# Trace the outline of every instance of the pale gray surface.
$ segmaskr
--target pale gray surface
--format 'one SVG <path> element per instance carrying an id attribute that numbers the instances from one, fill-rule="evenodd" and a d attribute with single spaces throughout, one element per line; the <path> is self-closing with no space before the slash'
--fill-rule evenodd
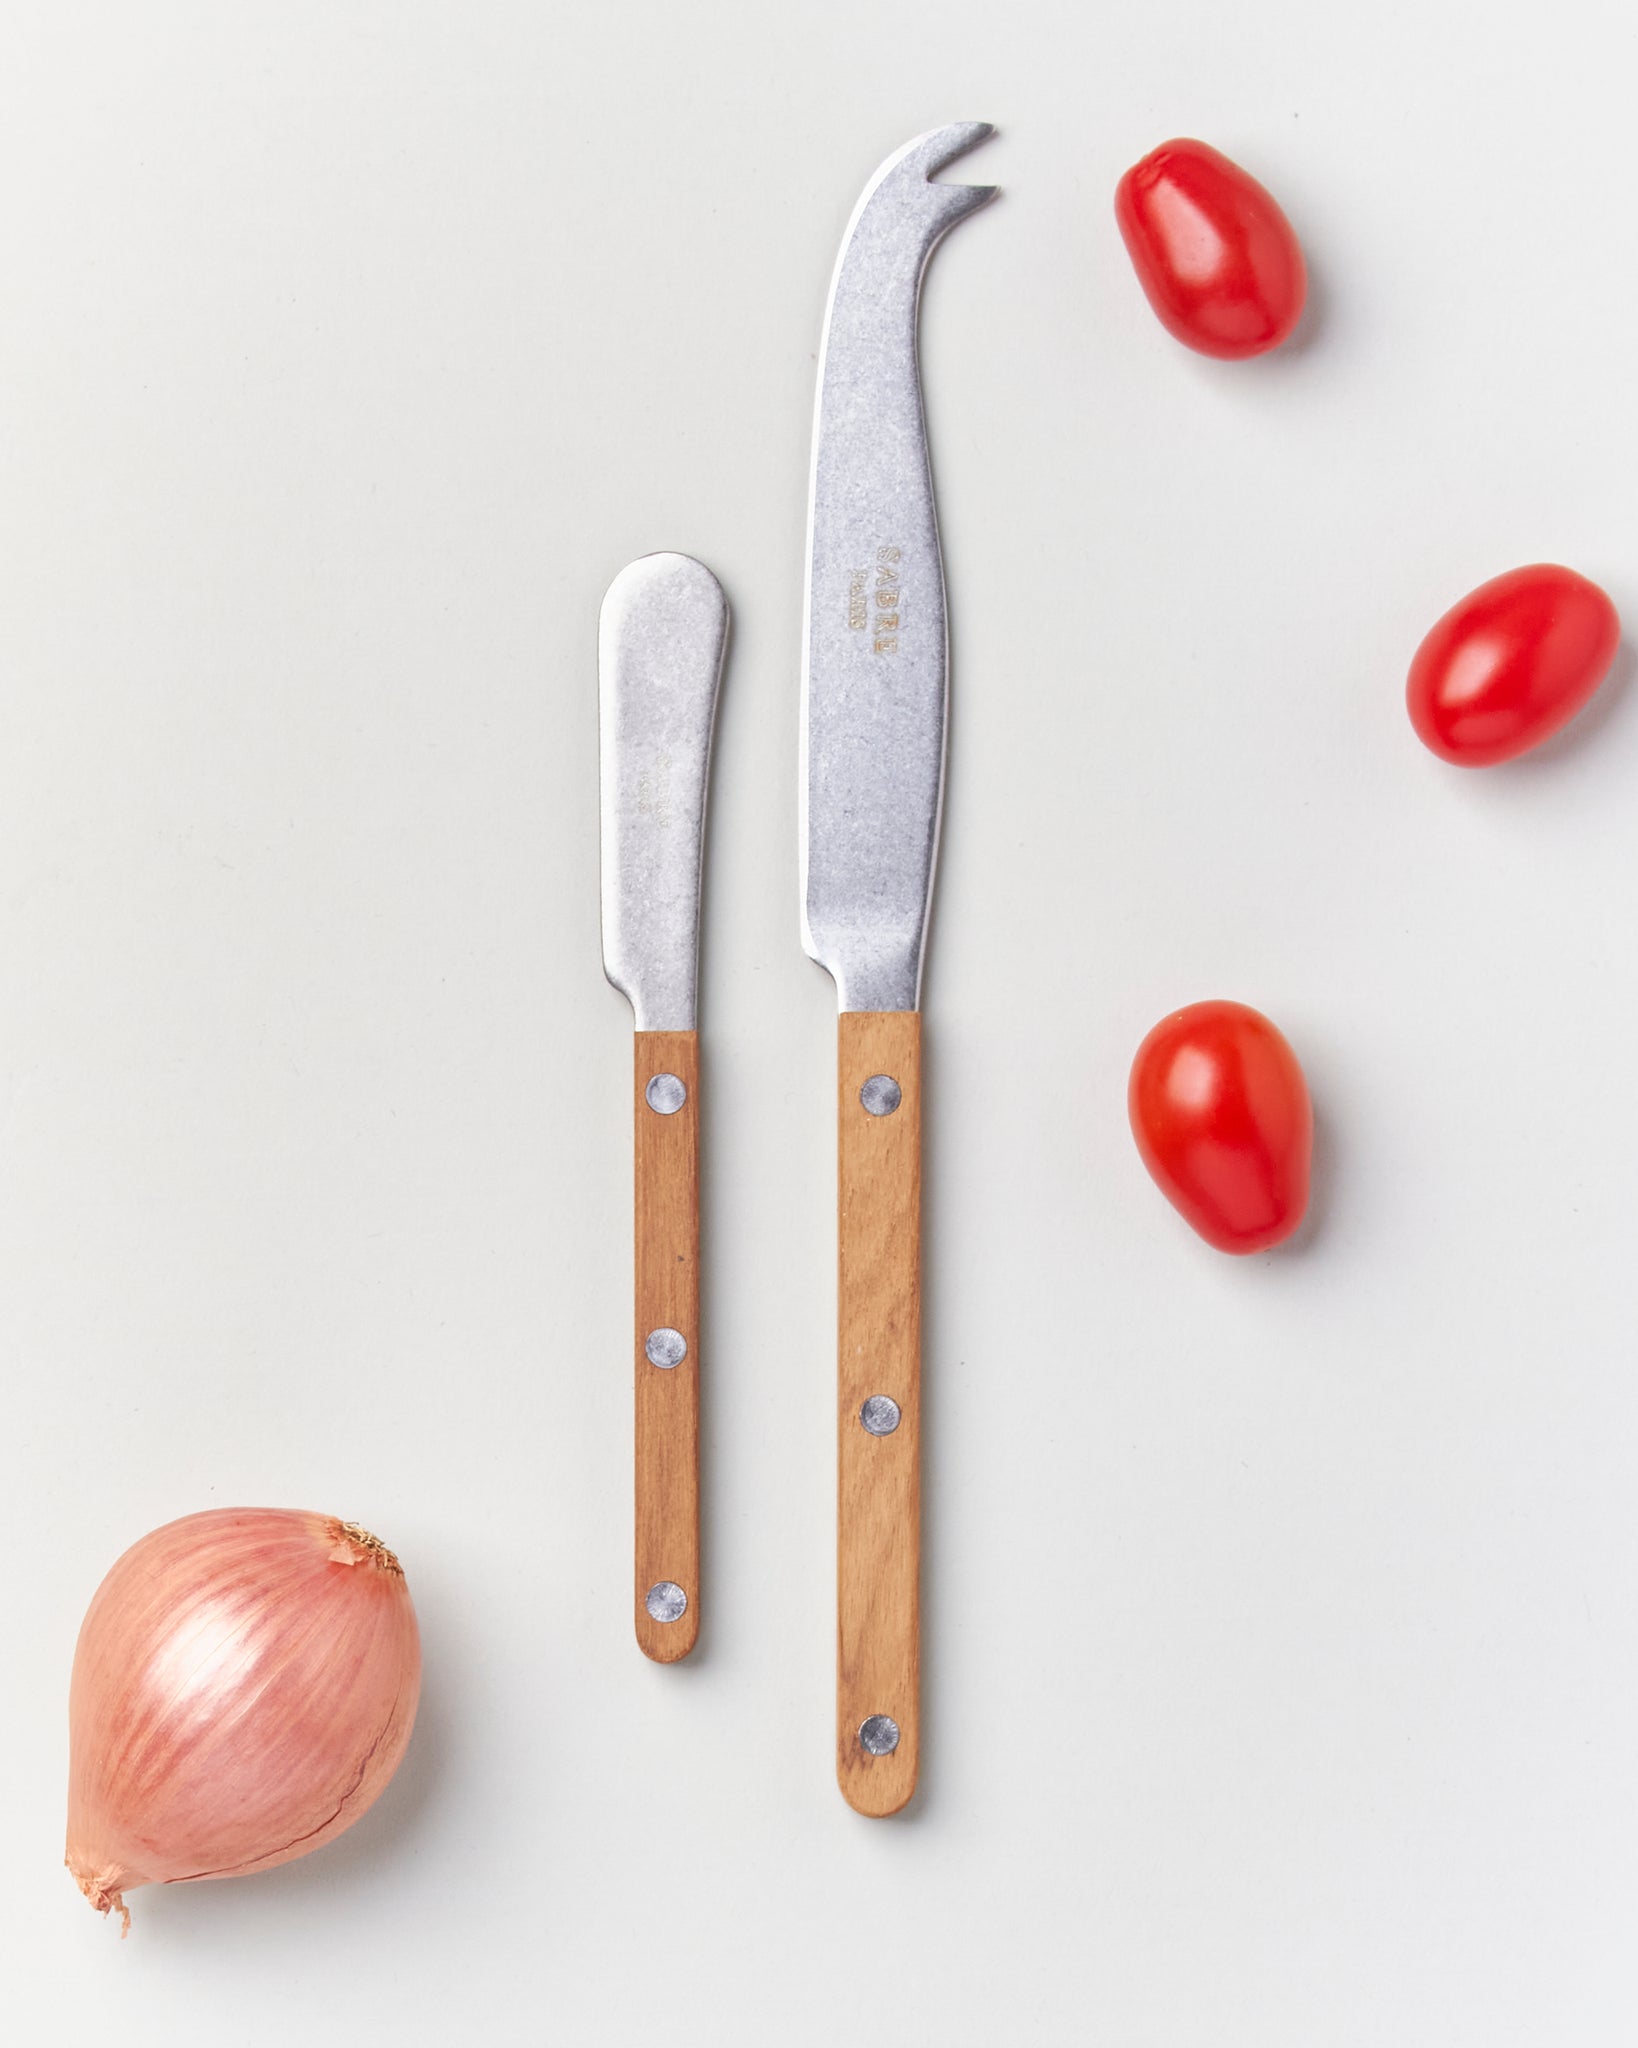
<path id="1" fill-rule="evenodd" d="M 913 5 L 894 11 L 817 7 L 22 6 L 2 36 L 0 1095 L 0 1514 L 6 1534 L 0 1921 L 9 2039 L 237 2048 L 480 2041 L 579 2048 L 881 2048 L 1629 2048 L 1638 2028 L 1638 1269 L 1638 716 L 1629 653 L 1600 704 L 1538 759 L 1464 778 L 1421 750 L 1402 713 L 1402 672 L 1424 626 L 1482 577 L 1545 556 L 1593 574 L 1638 623 L 1634 30 L 1618 6 Z M 938 254 L 927 283 L 927 368 L 955 647 L 951 769 L 929 984 L 927 1697 L 924 1796 L 902 1824 L 859 1820 L 831 1783 L 833 988 L 797 948 L 795 762 L 805 482 L 819 316 L 842 225 L 872 167 L 919 128 L 976 114 L 1002 132 L 962 167 L 1004 195 Z M 130 1942 L 91 1916 L 58 1866 L 70 1648 L 93 1584 L 126 1541 L 181 1511 L 249 1500 L 359 1516 L 403 1555 L 429 1645 L 424 1721 L 398 1784 L 344 1842 L 259 1879 L 136 1896 Z M 630 1017 L 599 971 L 595 621 L 610 576 L 650 547 L 697 552 L 734 601 L 705 888 L 708 1629 L 691 1666 L 647 1666 L 630 1644 Z M 1288 1253 L 1235 1264 L 1194 1242 L 1146 1181 L 1124 1126 L 1130 1053 L 1169 1006 L 1214 993 L 1267 1008 L 1306 1060 L 1322 1131 L 1315 1222 Z M 1178 350 L 1144 307 L 1110 219 L 1119 171 L 1179 131 L 1238 155 L 1280 193 L 1314 258 L 1317 317 L 1300 347 L 1263 364 L 1214 365 Z"/>

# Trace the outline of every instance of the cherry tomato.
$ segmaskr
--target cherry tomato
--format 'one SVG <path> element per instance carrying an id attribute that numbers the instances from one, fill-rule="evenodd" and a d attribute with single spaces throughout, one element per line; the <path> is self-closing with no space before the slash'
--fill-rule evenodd
<path id="1" fill-rule="evenodd" d="M 1116 190 L 1116 219 L 1140 282 L 1159 320 L 1175 338 L 1199 352 L 1218 358 L 1243 359 L 1273 349 L 1289 337 L 1302 311 L 1308 289 L 1304 259 L 1293 229 L 1269 192 L 1227 157 L 1203 142 L 1179 138 L 1161 145 L 1126 172 Z"/>
<path id="2" fill-rule="evenodd" d="M 1266 1016 L 1241 1003 L 1217 1000 L 1195 1003 L 1165 1018 L 1146 1036 L 1134 1060 L 1129 1085 L 1128 1112 L 1139 1152 L 1152 1177 L 1189 1224 L 1213 1247 L 1234 1254 L 1252 1254 L 1287 1239 L 1303 1221 L 1309 1198 L 1313 1114 L 1302 1069 L 1288 1042 Z"/>
<path id="3" fill-rule="evenodd" d="M 1476 767 L 1502 762 L 1537 746 L 1573 718 L 1595 692 L 1615 657 L 1621 626 L 1611 599 L 1597 585 L 1564 566 L 1541 564 L 1516 569 L 1479 586 L 1442 617 L 1418 647 L 1407 681 L 1407 708 L 1416 733 L 1432 751 L 1453 764 Z"/>

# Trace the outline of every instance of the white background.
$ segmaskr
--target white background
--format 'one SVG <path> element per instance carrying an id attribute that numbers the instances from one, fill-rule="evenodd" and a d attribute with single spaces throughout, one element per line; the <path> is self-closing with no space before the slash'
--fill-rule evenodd
<path id="1" fill-rule="evenodd" d="M 11 2040 L 195 2044 L 1111 2044 L 1111 2048 L 1628 2048 L 1638 2033 L 1638 1278 L 1638 718 L 1630 653 L 1579 725 L 1529 761 L 1467 775 L 1425 753 L 1403 715 L 1403 671 L 1425 627 L 1475 582 L 1531 559 L 1575 564 L 1638 623 L 1634 26 L 1626 6 L 1154 4 L 183 4 L 13 6 L 0 45 L 0 1121 L 1 1959 Z M 924 349 L 957 664 L 946 840 L 929 967 L 927 1758 L 916 1809 L 887 1825 L 848 1812 L 831 1782 L 833 995 L 797 948 L 794 772 L 806 458 L 819 318 L 841 227 L 874 165 L 920 129 L 974 116 L 1002 132 L 958 173 L 1005 189 L 933 262 Z M 425 1714 L 399 1781 L 343 1842 L 269 1876 L 135 1895 L 131 1940 L 89 1914 L 60 1865 L 67 1671 L 83 1605 L 123 1546 L 181 1512 L 253 1502 L 361 1518 L 402 1552 L 426 1636 Z M 629 1013 L 599 973 L 594 628 L 602 588 L 628 558 L 660 546 L 696 552 L 722 575 L 737 621 L 719 727 L 706 891 L 707 1621 L 691 1666 L 647 1666 L 629 1636 Z M 1130 1055 L 1165 1010 L 1219 994 L 1265 1008 L 1300 1050 L 1318 1106 L 1318 1193 L 1300 1241 L 1245 1263 L 1206 1250 L 1146 1181 L 1124 1123 Z M 1207 137 L 1272 186 L 1309 250 L 1314 310 L 1297 346 L 1251 365 L 1195 359 L 1147 311 L 1111 220 L 1119 172 L 1171 134 Z"/>

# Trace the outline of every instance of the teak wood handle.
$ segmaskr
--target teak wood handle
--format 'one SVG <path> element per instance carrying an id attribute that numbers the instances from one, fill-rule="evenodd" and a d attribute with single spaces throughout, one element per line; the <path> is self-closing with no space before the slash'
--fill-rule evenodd
<path id="1" fill-rule="evenodd" d="M 686 1656 L 696 1641 L 699 1623 L 698 1403 L 699 1375 L 699 1287 L 698 1038 L 693 1030 L 635 1033 L 634 1263 L 635 1285 L 635 1627 L 639 1646 L 650 1659 L 668 1663 Z"/>
<path id="2" fill-rule="evenodd" d="M 921 1018 L 918 1012 L 843 1012 L 839 1027 L 838 1268 L 838 1779 L 845 1798 L 859 1812 L 880 1818 L 900 1810 L 915 1790 L 919 1751 L 920 1339 Z"/>

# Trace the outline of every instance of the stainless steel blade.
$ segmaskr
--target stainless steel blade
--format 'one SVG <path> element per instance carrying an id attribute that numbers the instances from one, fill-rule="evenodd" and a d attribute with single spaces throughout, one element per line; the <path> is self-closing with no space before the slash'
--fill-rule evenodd
<path id="1" fill-rule="evenodd" d="M 934 174 L 994 132 L 987 123 L 965 121 L 922 134 L 888 159 L 865 188 L 846 232 L 830 292 L 820 361 L 811 490 L 802 719 L 802 933 L 805 950 L 834 976 L 842 1011 L 917 1008 L 941 807 L 945 744 L 947 645 L 944 585 L 919 375 L 917 320 L 922 275 L 933 249 L 950 227 L 993 197 L 995 188 L 933 183 Z"/>
<path id="2" fill-rule="evenodd" d="M 602 939 L 605 975 L 632 1003 L 637 1031 L 696 1029 L 700 878 L 711 742 L 729 621 L 728 601 L 715 577 L 698 561 L 677 553 L 656 553 L 633 562 L 614 579 L 602 603 L 599 626 L 599 657 Z"/>

